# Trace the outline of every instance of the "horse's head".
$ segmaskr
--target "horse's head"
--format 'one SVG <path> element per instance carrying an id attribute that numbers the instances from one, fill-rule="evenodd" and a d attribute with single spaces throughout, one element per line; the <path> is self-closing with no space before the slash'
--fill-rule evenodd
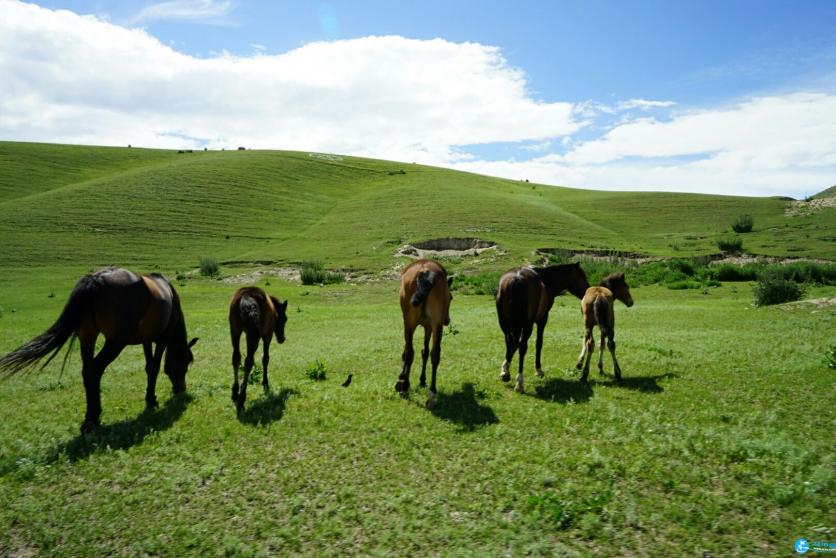
<path id="1" fill-rule="evenodd" d="M 174 393 L 180 393 L 186 391 L 186 383 L 185 378 L 189 365 L 193 362 L 194 358 L 191 349 L 197 342 L 199 338 L 194 338 L 186 344 L 185 337 L 182 343 L 175 343 L 168 347 L 166 351 L 165 372 L 169 377 Z"/>
<path id="2" fill-rule="evenodd" d="M 270 297 L 276 312 L 276 316 L 275 320 L 274 329 L 275 336 L 278 343 L 284 343 L 285 339 L 285 335 L 284 331 L 287 320 L 287 313 L 288 301 L 281 303 L 276 297 Z"/>
<path id="3" fill-rule="evenodd" d="M 611 291 L 614 297 L 622 302 L 629 307 L 633 306 L 633 300 L 630 293 L 628 284 L 625 279 L 624 272 L 620 273 L 614 273 L 604 278 L 600 284 Z"/>

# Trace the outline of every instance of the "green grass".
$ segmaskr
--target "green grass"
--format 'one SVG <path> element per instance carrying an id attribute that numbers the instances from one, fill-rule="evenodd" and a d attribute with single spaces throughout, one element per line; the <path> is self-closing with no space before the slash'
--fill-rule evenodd
<path id="1" fill-rule="evenodd" d="M 59 356 L 44 370 L 8 378 L 0 386 L 0 555 L 14 556 L 530 555 L 537 556 L 741 556 L 790 554 L 794 539 L 834 540 L 833 372 L 827 365 L 836 313 L 833 306 L 803 303 L 754 308 L 751 282 L 725 283 L 720 287 L 676 290 L 652 282 L 704 281 L 703 269 L 686 258 L 716 252 L 712 239 L 743 211 L 752 214 L 759 226 L 746 236 L 747 251 L 834 258 L 832 208 L 806 217 L 785 218 L 781 200 L 671 194 L 606 193 L 543 187 L 413 165 L 349 158 L 331 162 L 292 152 L 172 152 L 0 143 L 4 195 L 0 199 L 0 355 L 51 326 L 80 274 L 104 264 L 130 265 L 140 272 L 161 271 L 176 281 L 190 336 L 199 336 L 186 397 L 173 398 L 165 375 L 158 381 L 159 410 L 145 411 L 142 349 L 130 346 L 108 369 L 102 381 L 103 428 L 89 438 L 77 435 L 85 407 L 77 349 L 62 375 Z M 582 335 L 578 300 L 559 296 L 550 316 L 543 352 L 544 380 L 533 375 L 533 339 L 526 362 L 526 394 L 520 395 L 498 379 L 504 348 L 491 295 L 500 270 L 536 259 L 535 248 L 603 248 L 678 257 L 628 276 L 636 305 L 615 307 L 622 386 L 593 372 L 590 384 L 581 384 L 574 368 Z M 403 345 L 396 271 L 407 259 L 392 256 L 403 243 L 447 236 L 492 239 L 500 248 L 473 258 L 449 258 L 443 262 L 457 277 L 439 373 L 437 408 L 426 410 L 427 389 L 418 387 L 421 334 L 416 337 L 411 399 L 404 401 L 394 391 Z M 231 353 L 226 315 L 230 297 L 249 273 L 279 267 L 296 269 L 305 259 L 353 272 L 344 284 L 306 286 L 275 276 L 253 276 L 260 286 L 289 304 L 285 344 L 271 346 L 269 394 L 253 383 L 240 416 L 230 399 Z M 200 277 L 197 262 L 208 253 L 223 267 L 221 280 Z M 836 296 L 834 285 L 809 284 L 809 300 Z M 821 270 L 801 266 L 791 271 L 812 278 Z M 46 181 L 26 186 L 33 167 Z M 40 168 L 52 155 L 63 163 Z M 589 270 L 604 274 L 607 263 Z"/>

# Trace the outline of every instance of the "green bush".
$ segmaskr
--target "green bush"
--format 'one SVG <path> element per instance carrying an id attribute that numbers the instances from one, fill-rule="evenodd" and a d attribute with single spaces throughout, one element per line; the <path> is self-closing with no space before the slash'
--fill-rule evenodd
<path id="1" fill-rule="evenodd" d="M 769 269 L 760 276 L 754 288 L 754 297 L 756 306 L 760 306 L 783 303 L 798 300 L 802 297 L 805 291 L 805 286 L 795 281 L 784 278 L 780 273 L 776 273 L 774 269 Z"/>
<path id="2" fill-rule="evenodd" d="M 486 272 L 486 273 L 467 275 L 457 275 L 452 284 L 452 289 L 457 292 L 463 294 L 489 295 L 495 297 L 497 293 L 499 280 L 502 274 L 501 272 Z"/>
<path id="3" fill-rule="evenodd" d="M 321 261 L 304 261 L 301 266 L 300 273 L 301 280 L 303 285 L 324 284 L 330 284 L 343 283 L 346 277 L 340 273 L 326 271 Z"/>
<path id="4" fill-rule="evenodd" d="M 753 227 L 754 220 L 752 216 L 748 214 L 740 215 L 732 225 L 733 231 L 737 233 L 744 233 L 751 232 Z"/>
<path id="5" fill-rule="evenodd" d="M 759 264 L 749 264 L 737 265 L 726 263 L 708 268 L 707 275 L 715 280 L 731 282 L 738 281 L 751 281 L 756 280 L 759 274 L 762 270 L 763 266 Z"/>
<path id="6" fill-rule="evenodd" d="M 200 275 L 208 277 L 213 277 L 219 275 L 220 271 L 220 266 L 214 258 L 210 257 L 200 257 Z"/>
<path id="7" fill-rule="evenodd" d="M 742 248 L 742 240 L 735 235 L 725 234 L 717 238 L 716 244 L 721 251 L 726 252 L 739 252 Z"/>
<path id="8" fill-rule="evenodd" d="M 784 265 L 772 265 L 768 267 L 768 272 L 778 274 L 785 279 L 805 283 L 815 283 L 825 285 L 832 285 L 836 284 L 836 264 L 821 264 L 813 262 L 798 262 Z"/>

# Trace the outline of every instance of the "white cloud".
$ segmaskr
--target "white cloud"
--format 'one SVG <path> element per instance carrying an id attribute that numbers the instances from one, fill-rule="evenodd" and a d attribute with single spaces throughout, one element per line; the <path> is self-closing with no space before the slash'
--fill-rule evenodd
<path id="1" fill-rule="evenodd" d="M 651 119 L 643 119 L 616 126 L 601 138 L 574 144 L 565 155 L 548 155 L 524 162 L 499 162 L 471 161 L 458 164 L 456 168 L 517 179 L 527 179 L 553 184 L 621 190 L 665 190 L 750 195 L 805 195 L 825 188 L 836 182 L 836 95 L 820 93 L 799 93 L 787 95 L 753 98 L 724 109 L 708 109 L 684 113 L 664 122 Z"/>
<path id="2" fill-rule="evenodd" d="M 493 142 L 538 141 L 575 132 L 579 127 L 569 103 L 545 103 L 529 98 L 524 73 L 508 65 L 498 48 L 472 43 L 457 44 L 439 39 L 422 41 L 393 36 L 313 43 L 283 54 L 238 57 L 226 54 L 200 59 L 178 53 L 142 30 L 123 28 L 95 18 L 13 2 L 0 2 L 0 75 L 4 75 L 4 93 L 0 99 L 0 137 L 60 142 L 194 147 L 168 133 L 205 139 L 209 147 L 283 148 L 357 154 L 410 161 L 441 163 L 463 159 L 455 146 Z"/>
<path id="3" fill-rule="evenodd" d="M 629 110 L 638 108 L 645 111 L 656 108 L 667 108 L 676 105 L 676 103 L 672 101 L 665 101 L 649 100 L 637 98 L 625 101 L 621 101 L 617 105 L 618 110 Z"/>
<path id="4" fill-rule="evenodd" d="M 233 9 L 233 3 L 228 0 L 171 0 L 150 5 L 145 7 L 130 20 L 132 24 L 161 20 L 179 20 L 194 21 L 207 20 L 222 17 L 228 14 Z"/>

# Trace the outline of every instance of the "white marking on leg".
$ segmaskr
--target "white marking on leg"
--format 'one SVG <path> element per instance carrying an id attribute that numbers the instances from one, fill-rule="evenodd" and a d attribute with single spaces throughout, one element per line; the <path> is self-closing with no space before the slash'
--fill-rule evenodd
<path id="1" fill-rule="evenodd" d="M 517 377 L 516 385 L 515 390 L 520 393 L 523 393 L 524 391 L 523 377 L 522 373 L 519 373 Z"/>
<path id="2" fill-rule="evenodd" d="M 505 360 L 502 365 L 501 368 L 501 379 L 503 379 L 509 376 L 509 365 L 510 365 L 509 361 Z"/>

